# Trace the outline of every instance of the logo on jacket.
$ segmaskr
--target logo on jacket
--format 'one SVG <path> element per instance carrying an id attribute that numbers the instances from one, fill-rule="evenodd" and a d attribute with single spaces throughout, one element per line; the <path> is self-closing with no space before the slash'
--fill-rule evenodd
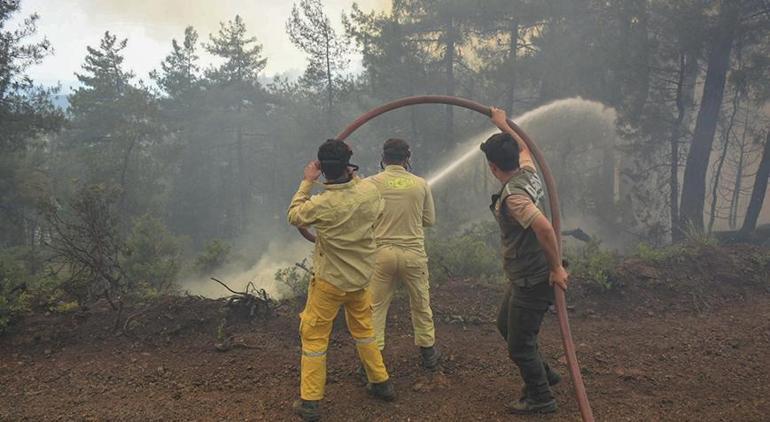
<path id="1" fill-rule="evenodd" d="M 412 187 L 417 183 L 413 179 L 405 177 L 397 177 L 387 181 L 387 187 L 395 189 L 407 189 Z"/>

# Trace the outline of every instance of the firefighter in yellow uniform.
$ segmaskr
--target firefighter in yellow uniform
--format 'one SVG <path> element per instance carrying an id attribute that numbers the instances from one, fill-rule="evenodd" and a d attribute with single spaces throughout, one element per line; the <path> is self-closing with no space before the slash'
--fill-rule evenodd
<path id="1" fill-rule="evenodd" d="M 435 346 L 435 331 L 432 311 L 430 306 L 428 260 L 424 246 L 424 227 L 433 225 L 435 221 L 434 203 L 430 189 L 426 181 L 408 171 L 411 152 L 408 144 L 400 139 L 388 139 L 383 146 L 382 163 L 383 171 L 367 179 L 377 187 L 385 202 L 383 214 L 375 226 L 377 249 L 375 269 L 370 288 L 373 296 L 374 326 L 377 344 L 380 350 L 384 349 L 387 313 L 398 283 L 403 283 L 409 296 L 415 344 L 420 347 L 421 362 L 424 368 L 435 370 L 439 361 L 439 351 Z"/>
<path id="2" fill-rule="evenodd" d="M 375 255 L 374 224 L 382 213 L 383 202 L 378 191 L 372 183 L 362 180 L 355 175 L 356 167 L 348 162 L 353 153 L 344 141 L 330 140 L 319 146 L 318 161 L 311 161 L 304 170 L 304 178 L 289 207 L 288 218 L 290 224 L 300 227 L 314 226 L 316 233 L 316 242 L 313 260 L 314 274 L 308 289 L 307 303 L 300 316 L 300 333 L 302 346 L 300 399 L 293 404 L 294 411 L 306 421 L 320 420 L 320 401 L 323 397 L 326 378 L 326 354 L 333 323 L 340 307 L 344 308 L 347 326 L 353 338 L 368 379 L 367 389 L 373 396 L 388 401 L 395 399 L 395 393 L 374 338 L 371 295 L 367 288 L 374 266 Z M 311 187 L 323 172 L 326 179 L 323 193 L 310 197 Z"/>

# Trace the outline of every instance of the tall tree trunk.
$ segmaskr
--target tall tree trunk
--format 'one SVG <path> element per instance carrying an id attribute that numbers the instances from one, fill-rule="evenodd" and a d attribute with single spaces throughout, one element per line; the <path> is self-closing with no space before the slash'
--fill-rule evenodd
<path id="1" fill-rule="evenodd" d="M 236 134 L 236 148 L 238 168 L 238 180 L 240 216 L 237 220 L 240 231 L 248 226 L 248 190 L 246 176 L 246 168 L 243 145 L 243 131 L 239 123 Z"/>
<path id="2" fill-rule="evenodd" d="M 697 229 L 702 230 L 706 184 L 706 175 L 718 119 L 723 98 L 726 76 L 729 66 L 731 52 L 740 15 L 740 2 L 729 0 L 722 0 L 720 8 L 719 26 L 715 41 L 709 54 L 708 65 L 702 98 L 694 132 L 693 140 L 687 160 L 682 188 L 681 209 L 681 221 L 683 226 L 691 225 Z"/>
<path id="3" fill-rule="evenodd" d="M 739 160 L 736 169 L 736 175 L 732 194 L 728 219 L 729 226 L 732 231 L 737 227 L 737 221 L 738 207 L 741 195 L 740 193 L 742 188 L 742 181 L 744 172 L 746 143 L 745 142 L 746 131 L 744 130 L 743 139 L 741 145 L 740 143 Z"/>
<path id="4" fill-rule="evenodd" d="M 759 215 L 761 211 L 768 187 L 768 178 L 770 178 L 770 127 L 768 127 L 766 140 L 753 188 L 743 225 L 740 231 L 743 235 L 747 235 L 751 232 L 755 230 Z"/>
<path id="5" fill-rule="evenodd" d="M 731 137 L 731 133 L 734 127 L 735 119 L 739 109 L 740 99 L 740 93 L 736 90 L 733 100 L 732 107 L 732 111 L 727 126 L 724 131 L 722 148 L 713 179 L 712 186 L 708 226 L 708 233 L 712 232 L 716 217 L 716 212 L 718 201 L 718 195 L 723 168 L 728 153 Z"/>
<path id="6" fill-rule="evenodd" d="M 683 95 L 687 61 L 684 52 L 680 52 L 679 68 L 676 92 L 676 97 L 677 117 L 671 130 L 670 147 L 670 178 L 669 182 L 670 188 L 670 216 L 671 234 L 672 240 L 677 240 L 678 234 L 681 232 L 678 227 L 679 221 L 678 197 L 679 193 L 678 171 L 679 163 L 679 143 L 681 128 L 684 117 L 685 104 L 684 103 Z"/>
<path id="7" fill-rule="evenodd" d="M 127 182 L 129 165 L 132 154 L 138 140 L 133 137 L 125 151 L 122 161 L 120 179 L 120 186 L 121 190 L 119 195 L 118 204 L 118 208 L 124 217 L 128 217 L 128 207 L 126 203 L 128 192 L 128 186 Z"/>
<path id="8" fill-rule="evenodd" d="M 237 179 L 239 202 L 239 208 L 240 214 L 236 220 L 237 230 L 242 230 L 247 226 L 248 218 L 248 191 L 246 173 L 246 166 L 244 153 L 243 136 L 243 128 L 241 123 L 243 108 L 240 100 L 236 108 L 238 121 L 236 131 L 236 151 L 237 173 Z"/>
<path id="9" fill-rule="evenodd" d="M 328 26 L 325 25 L 325 30 L 324 34 L 325 38 L 325 52 L 327 87 L 327 100 L 328 104 L 327 115 L 327 124 L 330 128 L 334 126 L 332 121 L 333 105 L 333 82 L 331 70 L 331 61 L 330 40 L 330 36 Z"/>
<path id="10" fill-rule="evenodd" d="M 680 139 L 690 126 L 695 87 L 698 71 L 697 56 L 691 52 L 681 51 L 680 56 L 680 61 L 676 95 L 677 117 L 671 129 L 670 148 L 670 211 L 671 239 L 675 242 L 684 239 L 684 232 L 680 226 L 679 205 L 679 177 L 680 155 Z"/>
<path id="11" fill-rule="evenodd" d="M 455 77 L 454 73 L 455 53 L 455 30 L 454 19 L 450 16 L 447 23 L 446 36 L 445 66 L 446 78 L 446 95 L 455 96 Z M 454 107 L 450 105 L 446 105 L 446 142 L 443 146 L 444 149 L 454 144 Z"/>
<path id="12" fill-rule="evenodd" d="M 632 92 L 625 93 L 624 97 L 631 97 L 628 106 L 632 116 L 636 119 L 643 114 L 643 111 L 649 97 L 651 72 L 650 58 L 649 13 L 647 9 L 648 0 L 637 0 L 628 4 L 630 9 L 625 31 L 628 34 L 624 36 L 628 55 L 625 61 L 629 67 L 626 71 L 627 75 L 624 79 L 635 81 L 630 87 Z M 627 85 L 627 82 L 621 82 L 622 85 Z"/>
<path id="13" fill-rule="evenodd" d="M 509 73 L 508 78 L 508 85 L 506 103 L 508 109 L 508 113 L 512 115 L 515 113 L 515 100 L 516 74 L 516 68 L 519 28 L 519 19 L 516 14 L 511 20 L 510 32 L 509 55 L 508 60 L 509 64 L 507 68 Z"/>

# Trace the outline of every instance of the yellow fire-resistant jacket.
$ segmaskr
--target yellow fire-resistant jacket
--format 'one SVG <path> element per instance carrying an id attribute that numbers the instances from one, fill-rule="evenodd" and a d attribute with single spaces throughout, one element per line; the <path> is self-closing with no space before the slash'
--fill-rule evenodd
<path id="1" fill-rule="evenodd" d="M 309 196 L 314 183 L 303 181 L 293 198 L 288 211 L 288 220 L 290 224 L 300 227 L 314 226 L 316 233 L 316 241 L 313 261 L 314 275 L 332 284 L 343 291 L 354 291 L 366 288 L 374 268 L 374 256 L 376 248 L 374 237 L 374 224 L 381 214 L 384 206 L 381 196 L 373 184 L 356 177 L 349 182 L 342 184 L 324 185 L 325 190 L 317 195 Z"/>
<path id="2" fill-rule="evenodd" d="M 376 239 L 378 246 L 392 245 L 411 250 L 425 255 L 424 242 L 424 232 L 423 228 L 435 224 L 435 210 L 433 198 L 427 182 L 422 178 L 412 174 L 399 165 L 388 165 L 382 172 L 366 179 L 376 185 L 385 201 L 385 208 L 375 227 Z"/>

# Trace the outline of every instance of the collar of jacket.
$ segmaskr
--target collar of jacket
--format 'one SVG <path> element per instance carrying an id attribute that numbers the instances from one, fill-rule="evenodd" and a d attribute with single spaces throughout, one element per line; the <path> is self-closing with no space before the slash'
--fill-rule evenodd
<path id="1" fill-rule="evenodd" d="M 353 185 L 357 184 L 360 179 L 356 176 L 355 176 L 349 181 L 344 183 L 332 184 L 325 184 L 323 185 L 326 190 L 339 190 L 351 188 Z"/>
<path id="2" fill-rule="evenodd" d="M 390 165 L 386 165 L 384 171 L 407 172 L 405 168 L 401 165 L 397 164 L 388 164 Z"/>

